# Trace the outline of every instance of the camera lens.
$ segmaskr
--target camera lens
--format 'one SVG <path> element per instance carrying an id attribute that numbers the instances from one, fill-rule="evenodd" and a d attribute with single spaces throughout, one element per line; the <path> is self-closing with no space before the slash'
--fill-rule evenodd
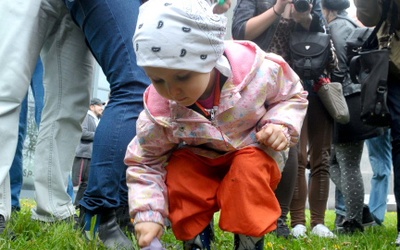
<path id="1" fill-rule="evenodd" d="M 308 11 L 310 7 L 309 2 L 310 1 L 304 0 L 296 0 L 298 1 L 294 1 L 294 6 L 297 12 L 304 12 Z"/>

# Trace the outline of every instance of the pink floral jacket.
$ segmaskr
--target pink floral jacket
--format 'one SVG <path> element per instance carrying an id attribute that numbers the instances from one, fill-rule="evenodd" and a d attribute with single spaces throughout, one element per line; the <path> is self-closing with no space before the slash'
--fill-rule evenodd
<path id="1" fill-rule="evenodd" d="M 193 110 L 161 97 L 151 84 L 145 92 L 144 97 L 145 109 L 141 113 L 137 122 L 137 135 L 128 146 L 125 162 L 128 166 L 127 175 L 127 180 L 129 191 L 129 203 L 131 216 L 138 222 L 149 221 L 163 224 L 164 220 L 168 215 L 168 209 L 167 188 L 165 184 L 166 171 L 165 167 L 172 152 L 179 148 L 187 148 L 200 155 L 212 158 L 219 156 L 223 153 L 235 151 L 250 146 L 258 146 L 275 159 L 282 170 L 287 156 L 287 150 L 278 152 L 257 143 L 255 134 L 267 123 L 281 124 L 288 127 L 292 145 L 298 142 L 299 135 L 308 104 L 307 93 L 303 88 L 297 75 L 280 56 L 270 53 L 266 53 L 253 43 L 248 41 L 226 41 L 225 54 L 231 65 L 232 73 L 223 86 L 221 91 L 220 104 L 216 113 L 215 119 L 211 121 Z"/>

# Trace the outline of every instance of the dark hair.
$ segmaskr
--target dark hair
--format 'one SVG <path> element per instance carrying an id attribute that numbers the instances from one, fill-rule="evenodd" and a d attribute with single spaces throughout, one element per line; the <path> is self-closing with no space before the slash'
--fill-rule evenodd
<path id="1" fill-rule="evenodd" d="M 350 7 L 350 3 L 349 0 L 322 0 L 322 7 L 328 9 L 328 10 L 332 10 L 341 11 L 346 9 Z"/>

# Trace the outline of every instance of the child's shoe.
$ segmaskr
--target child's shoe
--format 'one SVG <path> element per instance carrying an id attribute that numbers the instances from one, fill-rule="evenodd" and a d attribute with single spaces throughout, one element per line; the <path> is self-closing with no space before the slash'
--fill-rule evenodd
<path id="1" fill-rule="evenodd" d="M 184 246 L 184 250 L 211 250 L 211 244 L 214 240 L 214 238 L 213 223 L 210 223 L 202 232 L 193 239 L 188 241 L 183 241 Z"/>
<path id="2" fill-rule="evenodd" d="M 235 234 L 234 237 L 234 250 L 263 250 L 264 248 L 264 237 L 253 237 L 240 234 Z"/>

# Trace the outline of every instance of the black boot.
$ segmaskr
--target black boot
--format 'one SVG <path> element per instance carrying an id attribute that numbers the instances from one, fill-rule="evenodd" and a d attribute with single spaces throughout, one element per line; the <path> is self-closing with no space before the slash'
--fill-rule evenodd
<path id="1" fill-rule="evenodd" d="M 125 232 L 130 233 L 135 233 L 134 228 L 134 226 L 131 220 L 129 213 L 129 207 L 127 206 L 120 206 L 122 207 L 118 207 L 115 211 L 117 218 L 117 222 L 122 230 Z"/>
<path id="2" fill-rule="evenodd" d="M 183 241 L 184 246 L 184 250 L 210 250 L 211 248 L 211 242 L 215 241 L 214 240 L 214 236 L 213 223 L 212 221 L 202 232 L 193 239 L 188 241 Z"/>
<path id="3" fill-rule="evenodd" d="M 264 248 L 264 237 L 252 237 L 244 235 L 239 234 L 235 234 L 234 237 L 234 249 L 237 250 L 263 250 Z"/>
<path id="4" fill-rule="evenodd" d="M 134 250 L 133 242 L 125 235 L 119 226 L 117 222 L 115 211 L 113 209 L 109 209 L 105 210 L 98 214 L 95 214 L 81 206 L 80 207 L 79 225 L 83 230 L 83 232 L 86 239 L 91 240 L 97 236 L 98 236 L 105 246 L 110 249 L 123 250 Z"/>
<path id="5" fill-rule="evenodd" d="M 99 229 L 99 237 L 102 242 L 109 248 L 114 249 L 126 249 L 124 250 L 134 249 L 133 243 L 123 232 L 117 222 L 116 215 L 114 210 L 109 210 L 111 211 L 100 214 L 100 221 L 98 231 Z"/>

